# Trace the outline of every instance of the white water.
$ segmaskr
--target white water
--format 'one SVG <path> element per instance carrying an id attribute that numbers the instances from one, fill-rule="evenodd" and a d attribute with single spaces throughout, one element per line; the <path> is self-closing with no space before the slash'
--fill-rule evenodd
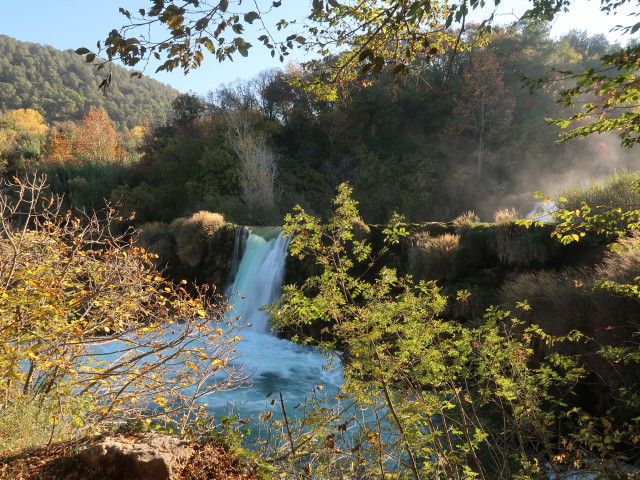
<path id="1" fill-rule="evenodd" d="M 240 244 L 234 251 L 243 253 L 233 285 L 227 290 L 230 294 L 230 301 L 233 306 L 228 316 L 246 327 L 238 334 L 243 337 L 236 345 L 246 373 L 251 375 L 249 387 L 228 392 L 220 392 L 206 399 L 211 404 L 228 402 L 238 406 L 237 411 L 244 417 L 254 416 L 264 411 L 273 396 L 267 397 L 270 392 L 276 396 L 282 392 L 289 416 L 294 406 L 303 401 L 314 388 L 322 385 L 328 394 L 337 393 L 343 381 L 340 370 L 327 371 L 325 360 L 316 348 L 309 346 L 302 346 L 277 337 L 269 332 L 267 313 L 260 310 L 262 306 L 276 301 L 280 298 L 289 240 L 280 234 L 268 240 L 254 233 L 250 233 L 243 248 Z"/>
<path id="2" fill-rule="evenodd" d="M 267 241 L 262 237 L 254 233 L 250 233 L 243 248 L 237 249 L 243 254 L 232 286 L 229 290 L 230 294 L 230 302 L 233 306 L 229 317 L 239 320 L 243 325 L 251 325 L 252 331 L 260 333 L 268 333 L 269 327 L 266 313 L 259 308 L 277 300 L 281 294 L 283 278 L 289 240 L 280 233 L 277 237 Z"/>
<path id="3" fill-rule="evenodd" d="M 542 222 L 552 223 L 556 221 L 553 216 L 553 214 L 557 209 L 557 205 L 555 201 L 549 201 L 545 202 L 539 201 L 535 203 L 535 204 L 532 210 L 527 214 L 525 218 L 531 220 Z"/>

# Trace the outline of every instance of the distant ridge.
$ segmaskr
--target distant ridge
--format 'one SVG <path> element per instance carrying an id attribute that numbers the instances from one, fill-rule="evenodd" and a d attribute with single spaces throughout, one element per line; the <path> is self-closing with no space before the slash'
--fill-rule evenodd
<path id="1" fill-rule="evenodd" d="M 5 35 L 0 35 L 0 111 L 22 108 L 30 108 L 40 111 L 49 125 L 56 122 L 71 120 L 78 123 L 90 107 L 105 109 L 116 126 L 122 129 L 142 124 L 147 119 L 151 122 L 165 122 L 171 102 L 180 92 L 167 85 L 147 77 L 131 78 L 131 71 L 114 65 L 97 72 L 96 67 L 85 62 L 83 57 L 76 54 L 71 50 L 61 51 L 49 46 L 20 41 Z M 98 86 L 109 71 L 114 79 L 105 94 L 99 90 Z"/>

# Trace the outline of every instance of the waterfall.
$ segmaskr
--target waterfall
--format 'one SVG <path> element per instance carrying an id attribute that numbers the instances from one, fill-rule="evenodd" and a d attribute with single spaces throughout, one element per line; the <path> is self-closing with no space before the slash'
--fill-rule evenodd
<path id="1" fill-rule="evenodd" d="M 229 316 L 233 318 L 239 318 L 240 323 L 244 325 L 251 325 L 252 331 L 260 333 L 267 333 L 269 329 L 266 312 L 260 310 L 261 307 L 277 300 L 281 294 L 281 289 L 284 276 L 284 269 L 289 239 L 284 237 L 282 231 L 276 237 L 267 240 L 258 234 L 251 232 L 245 240 L 244 248 L 238 247 L 237 254 L 242 256 L 234 278 L 233 285 L 229 288 L 230 302 L 233 306 Z M 232 264 L 238 261 L 234 257 Z M 237 250 L 234 246 L 234 256 Z"/>
<path id="2" fill-rule="evenodd" d="M 228 315 L 231 320 L 240 317 L 239 324 L 247 326 L 240 331 L 241 340 L 234 345 L 241 356 L 235 361 L 242 364 L 245 372 L 251 376 L 251 388 L 243 388 L 226 392 L 219 392 L 204 400 L 214 404 L 228 404 L 239 409 L 243 416 L 255 417 L 272 405 L 268 402 L 276 397 L 266 398 L 269 393 L 282 393 L 290 415 L 295 415 L 295 406 L 304 401 L 310 391 L 322 384 L 327 395 L 337 394 L 343 380 L 339 364 L 333 370 L 327 369 L 325 360 L 315 347 L 296 344 L 269 334 L 267 314 L 259 309 L 263 306 L 277 300 L 281 294 L 289 238 L 284 238 L 280 229 L 255 229 L 248 234 L 241 228 L 236 233 L 244 238 L 237 238 L 232 265 L 238 264 L 237 272 L 230 271 L 229 278 L 233 278 L 233 285 L 227 289 L 232 307 Z M 218 414 L 234 409 L 227 405 L 219 410 L 212 409 L 212 413 Z M 274 415 L 279 415 L 277 408 Z"/>
<path id="3" fill-rule="evenodd" d="M 227 282 L 228 287 L 226 291 L 227 295 L 231 294 L 233 287 L 246 246 L 247 240 L 251 232 L 248 228 L 243 226 L 244 227 L 237 227 L 235 232 L 233 253 L 228 275 Z"/>

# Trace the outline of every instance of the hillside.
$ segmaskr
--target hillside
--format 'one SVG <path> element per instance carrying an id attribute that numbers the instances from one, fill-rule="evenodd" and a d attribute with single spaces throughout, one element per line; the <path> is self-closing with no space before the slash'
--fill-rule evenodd
<path id="1" fill-rule="evenodd" d="M 130 71 L 118 66 L 110 66 L 113 82 L 105 94 L 97 88 L 106 74 L 104 70 L 97 72 L 95 66 L 85 63 L 84 58 L 71 51 L 61 51 L 49 46 L 20 41 L 0 34 L 0 110 L 9 110 L 21 108 L 29 108 L 37 110 L 43 114 L 47 123 L 71 120 L 78 123 L 90 107 L 105 109 L 118 128 L 131 128 L 142 123 L 145 118 L 154 121 L 165 121 L 170 108 L 170 103 L 178 93 L 175 89 L 150 78 L 130 78 Z"/>

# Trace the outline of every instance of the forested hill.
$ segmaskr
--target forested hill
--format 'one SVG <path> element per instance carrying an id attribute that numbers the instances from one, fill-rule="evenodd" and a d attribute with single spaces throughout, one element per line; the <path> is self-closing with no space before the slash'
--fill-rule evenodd
<path id="1" fill-rule="evenodd" d="M 43 114 L 47 123 L 70 120 L 77 122 L 93 107 L 106 110 L 111 120 L 120 128 L 126 127 L 130 128 L 142 124 L 145 120 L 165 122 L 172 101 L 178 93 L 175 89 L 150 78 L 130 78 L 130 70 L 117 66 L 111 67 L 113 82 L 105 94 L 97 88 L 106 75 L 105 70 L 97 71 L 95 66 L 87 64 L 82 57 L 71 51 L 61 51 L 49 46 L 20 41 L 0 34 L 0 111 L 24 108 L 31 108 Z"/>

